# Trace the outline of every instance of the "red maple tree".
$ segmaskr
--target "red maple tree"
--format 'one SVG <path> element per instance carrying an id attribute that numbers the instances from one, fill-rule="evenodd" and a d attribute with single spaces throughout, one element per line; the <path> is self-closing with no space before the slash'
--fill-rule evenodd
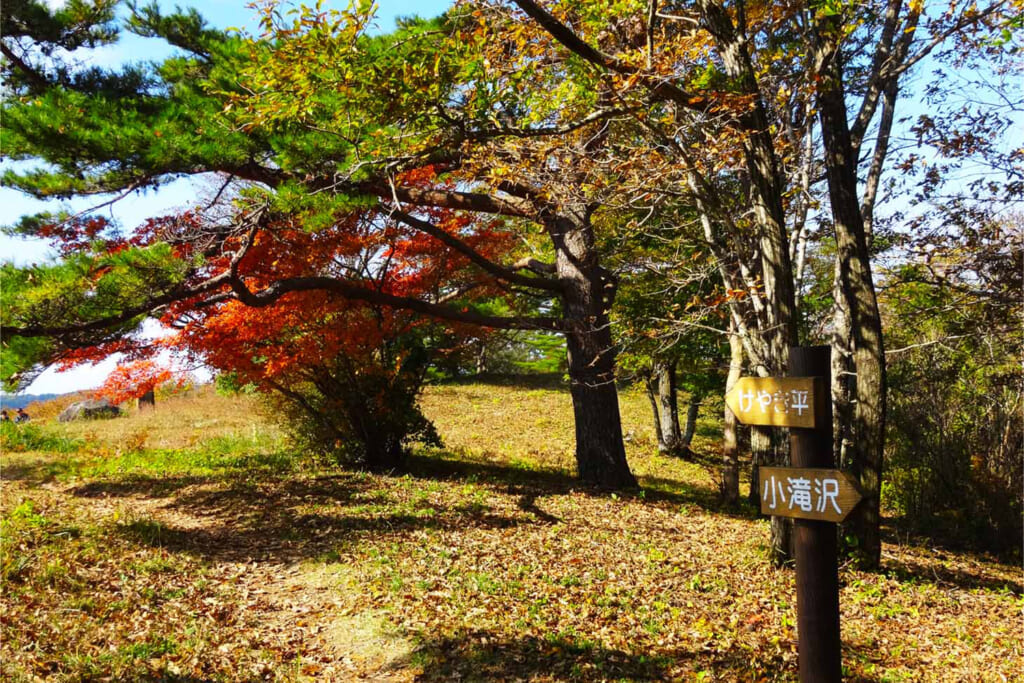
<path id="1" fill-rule="evenodd" d="M 184 387 L 187 377 L 154 359 L 145 358 L 118 365 L 108 376 L 103 385 L 93 392 L 97 398 L 104 398 L 116 405 L 132 399 L 139 399 L 152 392 L 162 385 L 173 383 L 175 388 Z"/>

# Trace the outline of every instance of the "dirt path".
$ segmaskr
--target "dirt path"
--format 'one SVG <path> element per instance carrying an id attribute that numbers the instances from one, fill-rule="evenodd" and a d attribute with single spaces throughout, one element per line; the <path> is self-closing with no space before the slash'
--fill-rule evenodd
<path id="1" fill-rule="evenodd" d="M 305 560 L 315 552 L 316 538 L 305 538 L 302 528 L 286 534 L 286 522 L 275 515 L 254 514 L 267 500 L 258 494 L 247 499 L 229 484 L 202 482 L 171 487 L 172 491 L 135 482 L 92 482 L 81 484 L 43 483 L 39 488 L 51 495 L 87 509 L 89 518 L 141 521 L 160 532 L 152 545 L 174 552 L 186 553 L 202 559 L 217 582 L 230 587 L 237 597 L 237 605 L 258 624 L 257 639 L 290 658 L 301 657 L 304 663 L 297 678 L 336 681 L 362 680 L 395 683 L 413 680 L 417 672 L 409 663 L 416 646 L 397 631 L 383 612 L 363 606 L 356 579 L 339 564 L 326 565 Z M 34 493 L 24 482 L 3 480 L 4 498 L 9 500 Z"/>

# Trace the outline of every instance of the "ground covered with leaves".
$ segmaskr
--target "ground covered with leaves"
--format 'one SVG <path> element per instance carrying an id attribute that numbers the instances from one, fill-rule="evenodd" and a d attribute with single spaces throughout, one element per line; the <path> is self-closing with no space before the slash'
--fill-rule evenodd
<path id="1" fill-rule="evenodd" d="M 793 574 L 766 563 L 767 523 L 746 510 L 720 510 L 710 466 L 656 456 L 644 397 L 628 393 L 622 398 L 630 461 L 644 488 L 627 495 L 596 495 L 571 479 L 572 427 L 568 393 L 554 384 L 475 383 L 431 388 L 423 404 L 446 440 L 446 449 L 418 453 L 404 475 L 355 474 L 291 455 L 276 430 L 263 424 L 247 399 L 204 394 L 168 401 L 155 411 L 102 422 L 5 434 L 2 476 L 2 677 L 6 680 L 272 680 L 515 681 L 795 680 L 797 672 Z M 842 568 L 843 667 L 849 681 L 1022 681 L 1021 570 L 988 558 L 894 537 L 884 548 L 884 572 L 873 574 Z M 712 419 L 698 431 L 697 451 L 714 455 Z"/>

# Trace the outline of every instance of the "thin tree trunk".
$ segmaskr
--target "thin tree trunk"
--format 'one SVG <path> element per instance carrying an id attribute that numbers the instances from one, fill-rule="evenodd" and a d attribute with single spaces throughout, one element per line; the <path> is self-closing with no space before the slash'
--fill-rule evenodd
<path id="1" fill-rule="evenodd" d="M 725 503 L 733 505 L 739 501 L 739 468 L 737 426 L 737 418 L 726 404 L 724 410 L 723 445 L 723 468 L 721 490 L 722 498 Z M 726 394 L 732 389 L 741 376 L 743 360 L 743 347 L 738 335 L 735 324 L 730 324 L 729 344 L 730 348 L 730 362 L 728 375 L 726 381 Z"/>
<path id="2" fill-rule="evenodd" d="M 678 413 L 676 363 L 674 359 L 666 361 L 659 361 L 655 364 L 658 388 L 658 401 L 660 409 L 660 421 L 661 435 L 659 439 L 659 451 L 668 454 L 678 454 L 682 446 Z"/>
<path id="3" fill-rule="evenodd" d="M 767 358 L 749 360 L 762 366 L 753 369 L 765 376 L 786 374 L 790 345 L 798 344 L 795 289 L 783 203 L 784 190 L 766 105 L 761 95 L 757 75 L 749 51 L 750 37 L 746 35 L 745 5 L 738 4 L 734 13 L 721 4 L 710 0 L 697 0 L 703 21 L 714 38 L 726 72 L 736 83 L 739 89 L 753 98 L 751 106 L 738 117 L 743 131 L 744 167 L 750 179 L 750 199 L 758 229 L 757 237 L 760 256 L 760 271 L 767 303 L 761 329 L 767 340 Z M 788 459 L 788 440 L 777 450 L 771 447 L 772 439 L 769 430 L 754 428 L 752 434 L 752 456 L 755 463 L 786 465 Z M 783 518 L 772 518 L 772 560 L 777 566 L 789 562 L 790 533 L 791 525 Z M 752 498 L 756 499 L 757 491 L 752 491 Z"/>
<path id="4" fill-rule="evenodd" d="M 487 345 L 485 341 L 480 340 L 480 347 L 476 356 L 476 374 L 483 374 L 487 372 L 488 361 L 487 356 Z"/>
<path id="5" fill-rule="evenodd" d="M 151 389 L 137 399 L 137 406 L 139 410 L 155 409 L 155 389 Z"/>
<path id="6" fill-rule="evenodd" d="M 789 441 L 781 429 L 769 427 L 751 427 L 752 468 L 750 500 L 756 508 L 760 509 L 760 480 L 758 473 L 760 464 L 788 465 L 788 448 L 780 453 L 776 444 Z M 778 567 L 790 564 L 793 560 L 792 547 L 792 522 L 788 517 L 772 516 L 770 526 L 771 530 L 769 556 L 773 565 Z"/>
<path id="7" fill-rule="evenodd" d="M 831 360 L 831 395 L 833 403 L 833 459 L 839 468 L 850 469 L 848 448 L 852 442 L 853 416 L 852 393 L 853 389 L 852 340 L 852 331 L 850 327 L 849 309 L 841 286 L 841 268 L 838 256 L 834 264 L 833 301 L 833 328 L 831 336 L 832 347 Z"/>
<path id="8" fill-rule="evenodd" d="M 653 370 L 644 377 L 646 391 L 652 410 L 655 434 L 657 439 L 659 453 L 664 450 L 663 436 L 660 418 L 660 407 L 658 397 L 658 385 L 657 376 Z"/>
<path id="9" fill-rule="evenodd" d="M 759 469 L 765 448 L 761 443 L 764 430 L 752 426 L 749 431 L 749 437 L 751 457 L 750 468 L 750 487 L 748 491 L 748 503 L 753 507 L 758 510 L 760 509 L 760 486 Z"/>
<path id="10" fill-rule="evenodd" d="M 815 21 L 815 62 L 819 76 L 818 99 L 827 178 L 839 261 L 840 286 L 849 312 L 856 381 L 854 385 L 854 429 L 851 447 L 853 473 L 859 480 L 866 499 L 848 519 L 848 526 L 858 540 L 857 555 L 864 568 L 877 568 L 880 562 L 880 493 L 883 461 L 886 399 L 886 375 L 881 320 L 871 274 L 870 256 L 864 220 L 857 194 L 856 159 L 847 122 L 840 49 L 840 28 L 834 18 L 822 17 Z"/>
<path id="11" fill-rule="evenodd" d="M 680 445 L 681 449 L 685 452 L 689 452 L 692 441 L 694 435 L 700 407 L 702 401 L 702 397 L 697 395 L 692 395 L 689 401 L 688 406 L 686 419 Z"/>

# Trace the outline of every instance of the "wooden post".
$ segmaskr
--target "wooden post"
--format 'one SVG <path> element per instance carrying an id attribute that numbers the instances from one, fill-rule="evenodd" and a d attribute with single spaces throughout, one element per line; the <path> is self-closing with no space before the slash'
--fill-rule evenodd
<path id="1" fill-rule="evenodd" d="M 839 609 L 837 529 L 836 523 L 796 518 L 794 532 L 797 595 L 800 681 L 804 683 L 838 683 L 841 679 L 840 628 Z M 792 467 L 833 468 L 832 427 L 830 379 L 830 346 L 794 347 L 790 349 L 789 371 L 792 376 L 816 377 L 815 396 L 816 428 L 790 428 Z"/>

